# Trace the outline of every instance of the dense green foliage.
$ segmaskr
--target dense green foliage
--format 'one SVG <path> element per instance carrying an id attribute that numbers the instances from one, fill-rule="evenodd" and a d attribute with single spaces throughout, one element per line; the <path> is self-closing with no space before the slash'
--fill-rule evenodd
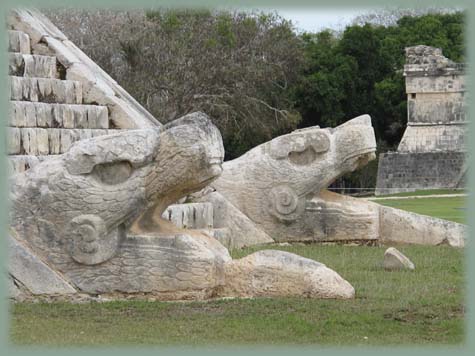
<path id="1" fill-rule="evenodd" d="M 405 87 L 402 72 L 405 60 L 404 48 L 421 44 L 442 48 L 444 55 L 457 62 L 464 62 L 464 28 L 465 14 L 461 12 L 450 14 L 429 14 L 417 17 L 401 17 L 394 26 L 384 26 L 368 24 L 347 26 L 342 34 L 336 34 L 327 30 L 315 34 L 309 33 L 301 35 L 304 45 L 306 58 L 299 82 L 294 88 L 293 94 L 296 108 L 302 115 L 301 127 L 319 125 L 323 127 L 338 125 L 353 117 L 366 113 L 371 116 L 378 144 L 378 153 L 396 148 L 406 127 L 407 115 Z M 361 171 L 346 176 L 338 182 L 340 186 L 353 187 L 374 187 L 378 162 L 374 161 Z"/>
<path id="2" fill-rule="evenodd" d="M 226 160 L 239 156 L 251 148 L 274 137 L 295 129 L 300 119 L 299 113 L 294 110 L 289 88 L 295 84 L 303 63 L 303 47 L 290 22 L 274 13 L 258 13 L 215 11 L 204 9 L 174 9 L 170 10 L 141 11 L 128 13 L 105 11 L 79 11 L 73 12 L 55 11 L 50 14 L 54 22 L 75 42 L 156 117 L 160 122 L 165 123 L 195 111 L 202 111 L 208 114 L 222 133 L 226 151 Z"/>
<path id="3" fill-rule="evenodd" d="M 181 9 L 126 13 L 122 12 L 55 11 L 48 14 L 79 46 L 114 77 L 161 122 L 166 122 L 193 111 L 201 110 L 209 114 L 222 133 L 227 159 L 235 158 L 256 145 L 299 127 L 318 125 L 322 127 L 334 126 L 361 114 L 371 115 L 377 139 L 379 152 L 395 149 L 405 129 L 407 118 L 403 70 L 405 47 L 423 44 L 442 48 L 444 55 L 457 62 L 464 62 L 464 12 L 432 13 L 420 16 L 402 16 L 395 24 L 392 20 L 386 25 L 358 22 L 338 34 L 328 30 L 317 33 L 296 34 L 291 22 L 275 14 Z M 336 185 L 347 187 L 374 187 L 378 163 L 374 160 L 364 169 L 344 177 Z M 397 10 L 391 18 L 397 17 Z"/>
<path id="4" fill-rule="evenodd" d="M 366 113 L 371 114 L 378 142 L 385 147 L 393 147 L 398 144 L 406 124 L 406 98 L 402 71 L 404 63 L 404 47 L 423 44 L 442 48 L 444 55 L 455 61 L 464 61 L 464 13 L 460 12 L 453 14 L 433 14 L 417 17 L 402 17 L 395 26 L 376 26 L 371 24 L 348 26 L 339 37 L 327 30 L 314 34 L 302 34 L 305 48 L 306 60 L 299 83 L 294 92 L 296 106 L 302 115 L 301 126 L 320 125 L 324 127 L 337 125 L 353 117 Z"/>

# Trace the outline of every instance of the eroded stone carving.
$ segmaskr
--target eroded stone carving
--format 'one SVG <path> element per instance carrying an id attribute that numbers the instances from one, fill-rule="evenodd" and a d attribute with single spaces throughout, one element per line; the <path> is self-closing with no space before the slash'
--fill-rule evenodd
<path id="1" fill-rule="evenodd" d="M 295 131 L 258 146 L 237 159 L 223 163 L 223 173 L 211 186 L 215 188 L 216 192 L 201 195 L 196 201 L 213 202 L 212 194 L 220 194 L 254 223 L 256 228 L 277 241 L 326 241 L 367 240 L 424 244 L 436 245 L 446 243 L 452 246 L 460 247 L 464 245 L 465 225 L 382 206 L 372 202 L 329 192 L 325 188 L 338 177 L 366 164 L 370 160 L 375 158 L 375 139 L 370 117 L 364 114 L 335 128 L 322 129 L 315 127 Z M 232 241 L 236 245 L 249 245 L 253 242 L 241 240 L 242 233 L 236 232 L 239 228 L 234 227 L 233 239 L 242 241 Z M 224 222 L 221 226 L 230 226 L 233 224 Z"/>
<path id="2" fill-rule="evenodd" d="M 216 192 L 213 196 L 216 206 L 209 203 L 190 206 L 169 205 L 186 195 L 199 190 L 207 185 L 220 174 L 223 155 L 222 141 L 219 132 L 203 114 L 193 114 L 167 125 L 163 126 L 120 86 L 56 28 L 44 15 L 33 9 L 15 9 L 8 16 L 10 54 L 11 106 L 8 149 L 11 172 L 18 173 L 12 180 L 12 209 L 11 213 L 13 262 L 10 267 L 12 293 L 16 295 L 61 294 L 79 292 L 93 294 L 113 294 L 150 293 L 162 299 L 204 298 L 228 295 L 226 271 L 233 262 L 220 241 L 231 247 L 238 247 L 257 242 L 273 242 L 269 236 L 255 227 L 252 221 Z M 272 279 L 276 275 L 288 273 L 286 265 L 257 274 L 256 278 Z M 335 279 L 326 269 L 319 268 L 310 284 L 326 278 Z M 347 298 L 349 293 L 340 292 L 334 283 L 335 291 L 309 294 Z M 280 289 L 284 295 L 299 295 L 301 289 Z M 268 251 L 267 261 L 279 260 L 279 252 Z M 257 288 L 248 295 L 266 295 L 266 290 Z M 165 217 L 181 226 L 177 228 L 161 218 L 167 206 Z M 302 162 L 309 157 L 305 154 L 295 159 Z M 119 130 L 139 128 L 143 130 L 124 132 Z M 234 234 L 240 238 L 231 243 Z M 188 220 L 186 214 L 193 214 L 193 218 Z M 296 262 L 300 257 L 292 255 Z"/>
<path id="3" fill-rule="evenodd" d="M 204 188 L 221 173 L 224 153 L 220 133 L 204 114 L 194 113 L 156 129 L 132 130 L 76 142 L 65 154 L 50 158 L 25 172 L 12 177 L 11 201 L 11 225 L 19 241 L 55 274 L 62 276 L 64 282 L 82 292 L 96 294 L 151 293 L 163 299 L 206 298 L 220 296 L 308 295 L 314 297 L 349 298 L 355 294 L 350 284 L 329 268 L 317 263 L 313 264 L 298 256 L 290 254 L 286 258 L 296 266 L 300 264 L 305 268 L 291 268 L 282 262 L 282 254 L 278 251 L 266 251 L 264 260 L 256 256 L 233 262 L 227 249 L 214 238 L 197 230 L 183 230 L 160 218 L 167 206 L 186 195 Z M 255 274 L 243 276 L 232 273 L 239 266 L 244 266 Z M 254 288 L 241 291 L 232 286 L 250 283 Z M 269 263 L 268 268 L 261 264 L 248 264 L 249 260 Z M 276 281 L 271 288 L 261 281 Z M 21 281 L 15 270 L 10 270 L 11 275 Z M 299 285 L 304 282 L 310 284 L 303 289 Z M 238 278 L 245 278 L 247 282 L 239 282 Z"/>
<path id="4" fill-rule="evenodd" d="M 78 216 L 72 219 L 67 229 L 70 235 L 69 242 L 67 247 L 72 258 L 76 261 L 83 264 L 90 265 L 98 264 L 108 260 L 116 253 L 119 245 L 119 234 L 115 231 L 108 233 L 105 222 L 101 217 L 96 215 L 87 214 Z"/>
<path id="5" fill-rule="evenodd" d="M 325 210 L 325 203 L 320 204 L 313 199 L 339 176 L 356 169 L 375 157 L 376 143 L 369 115 L 363 115 L 333 129 L 322 129 L 315 127 L 295 131 L 258 146 L 242 156 L 223 165 L 223 174 L 211 185 L 266 233 L 277 241 L 298 240 L 315 240 L 315 231 L 321 224 L 312 224 L 318 211 Z"/>
<path id="6" fill-rule="evenodd" d="M 66 154 L 55 157 L 32 168 L 23 174 L 14 176 L 12 187 L 12 208 L 11 225 L 22 239 L 51 266 L 60 271 L 69 279 L 84 290 L 91 288 L 82 282 L 88 274 L 97 278 L 103 273 L 106 280 L 101 287 L 102 291 L 127 289 L 119 282 L 122 278 L 121 273 L 138 273 L 141 264 L 120 265 L 125 261 L 120 257 L 126 252 L 121 244 L 126 240 L 126 231 L 136 219 L 135 231 L 145 234 L 160 224 L 156 220 L 155 211 L 161 210 L 184 194 L 202 188 L 221 171 L 221 163 L 223 156 L 222 142 L 218 131 L 203 114 L 195 114 L 180 119 L 162 129 L 150 130 L 136 130 L 79 141 Z M 150 277 L 162 277 L 149 271 Z M 135 247 L 140 249 L 140 242 Z"/>

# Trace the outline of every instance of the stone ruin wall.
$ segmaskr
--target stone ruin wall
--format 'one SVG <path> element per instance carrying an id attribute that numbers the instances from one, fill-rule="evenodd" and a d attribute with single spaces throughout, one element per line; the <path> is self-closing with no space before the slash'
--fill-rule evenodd
<path id="1" fill-rule="evenodd" d="M 466 94 L 465 82 L 466 77 L 464 64 L 455 63 L 443 56 L 441 49 L 425 46 L 415 46 L 406 49 L 406 64 L 404 68 L 404 75 L 406 79 L 406 86 L 408 114 L 408 121 L 406 130 L 396 152 L 390 152 L 380 155 L 376 190 L 375 195 L 395 193 L 419 189 L 452 188 L 463 187 L 465 180 L 465 176 L 467 168 L 465 164 L 465 138 L 467 133 Z"/>

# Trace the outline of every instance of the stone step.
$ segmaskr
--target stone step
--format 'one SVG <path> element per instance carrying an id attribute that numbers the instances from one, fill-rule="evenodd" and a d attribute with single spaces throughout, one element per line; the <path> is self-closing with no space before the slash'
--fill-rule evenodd
<path id="1" fill-rule="evenodd" d="M 38 102 L 55 103 L 78 104 L 82 104 L 82 87 L 80 82 L 75 81 L 44 78 L 30 78 L 10 76 L 10 89 L 11 93 L 10 97 L 12 100 Z"/>
<path id="2" fill-rule="evenodd" d="M 72 129 L 50 128 L 23 128 L 7 127 L 7 152 L 11 155 L 38 155 L 61 154 L 68 150 L 73 143 L 80 140 L 105 135 L 117 132 L 121 130 L 101 129 Z"/>
<path id="3" fill-rule="evenodd" d="M 108 110 L 106 106 L 73 104 L 55 104 L 34 102 L 18 101 L 11 101 L 9 119 L 8 125 L 14 127 L 48 128 L 85 129 L 109 129 L 109 123 Z"/>
<path id="4" fill-rule="evenodd" d="M 162 218 L 171 222 L 176 226 L 180 228 L 197 229 L 208 229 L 213 227 L 213 204 L 206 202 L 208 203 L 197 203 L 179 204 L 171 205 L 166 209 L 162 215 Z"/>
<path id="5" fill-rule="evenodd" d="M 41 162 L 51 156 L 44 156 L 22 155 L 11 155 L 7 157 L 8 168 L 8 172 L 11 176 L 11 174 L 21 173 L 33 167 Z"/>
<path id="6" fill-rule="evenodd" d="M 58 78 L 57 64 L 56 57 L 49 56 L 35 55 L 16 53 L 9 53 L 9 75 L 24 77 L 47 78 Z"/>
<path id="7" fill-rule="evenodd" d="M 8 30 L 8 52 L 13 52 L 26 54 L 30 54 L 31 52 L 30 43 L 30 39 L 28 35 L 23 32 L 20 31 Z"/>

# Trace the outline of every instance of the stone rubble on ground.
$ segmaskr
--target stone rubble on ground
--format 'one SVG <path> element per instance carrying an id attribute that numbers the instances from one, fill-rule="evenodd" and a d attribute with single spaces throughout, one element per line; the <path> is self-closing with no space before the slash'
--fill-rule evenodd
<path id="1" fill-rule="evenodd" d="M 403 254 L 400 251 L 393 247 L 390 247 L 385 251 L 384 256 L 383 265 L 384 269 L 389 270 L 414 270 L 415 268 L 414 264 Z"/>

